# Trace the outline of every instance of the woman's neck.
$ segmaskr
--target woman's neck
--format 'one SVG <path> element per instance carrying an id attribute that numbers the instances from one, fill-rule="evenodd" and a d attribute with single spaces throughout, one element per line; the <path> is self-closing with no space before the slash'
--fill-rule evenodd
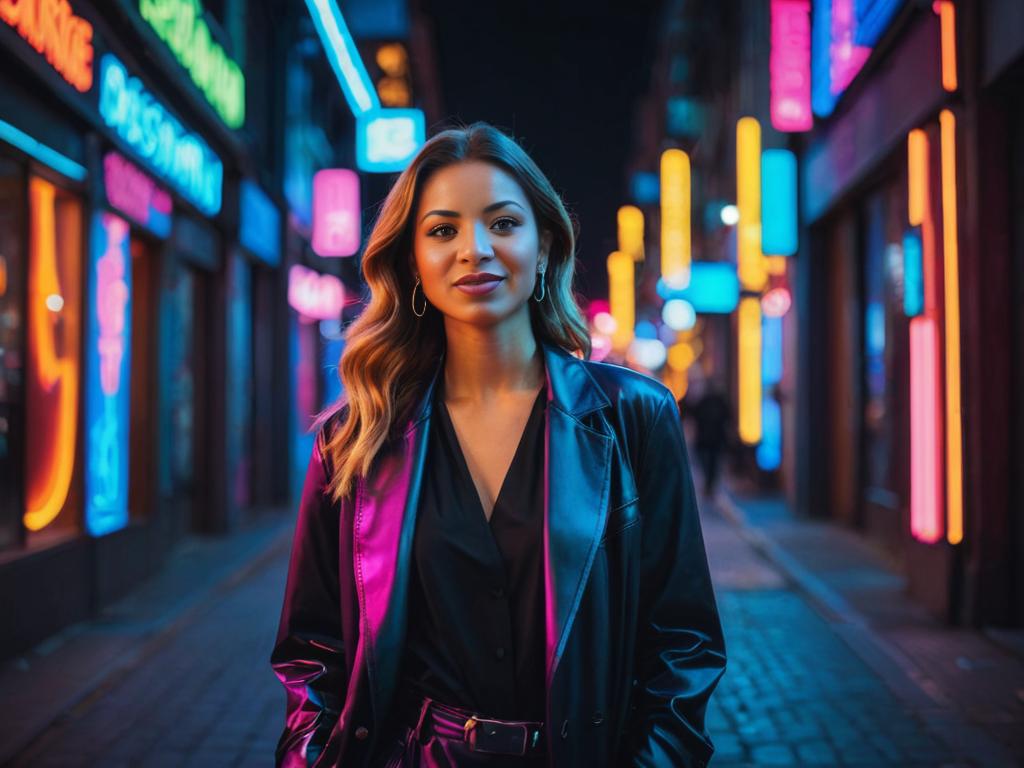
<path id="1" fill-rule="evenodd" d="M 542 350 L 528 325 L 525 331 L 520 328 L 502 328 L 502 324 L 487 328 L 470 325 L 446 323 L 445 396 L 449 402 L 486 402 L 501 395 L 539 390 L 545 378 Z"/>

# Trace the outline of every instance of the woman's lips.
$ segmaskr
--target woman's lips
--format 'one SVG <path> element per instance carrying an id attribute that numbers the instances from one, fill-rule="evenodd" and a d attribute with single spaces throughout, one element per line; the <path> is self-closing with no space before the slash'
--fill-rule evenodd
<path id="1" fill-rule="evenodd" d="M 470 295 L 483 295 L 491 292 L 503 281 L 500 279 L 494 279 L 481 282 L 469 282 L 455 285 L 456 288 Z"/>

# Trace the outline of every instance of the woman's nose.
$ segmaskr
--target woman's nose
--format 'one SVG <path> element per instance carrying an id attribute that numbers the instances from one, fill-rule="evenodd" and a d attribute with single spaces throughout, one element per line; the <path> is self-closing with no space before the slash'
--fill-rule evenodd
<path id="1" fill-rule="evenodd" d="M 493 257 L 494 253 L 491 244 L 488 230 L 484 223 L 476 222 L 471 228 L 467 228 L 467 235 L 460 247 L 460 256 L 464 259 L 474 259 L 479 260 Z"/>

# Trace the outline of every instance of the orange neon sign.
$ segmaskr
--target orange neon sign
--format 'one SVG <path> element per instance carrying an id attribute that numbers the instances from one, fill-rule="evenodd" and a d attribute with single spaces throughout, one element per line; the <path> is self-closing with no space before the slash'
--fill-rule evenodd
<path id="1" fill-rule="evenodd" d="M 80 298 L 79 288 L 73 275 L 61 274 L 60 265 L 74 261 L 80 250 L 82 229 L 78 210 L 67 205 L 58 207 L 56 187 L 41 179 L 32 177 L 29 184 L 30 206 L 30 250 L 28 283 L 29 337 L 27 404 L 34 426 L 27 434 L 27 469 L 25 528 L 36 532 L 53 522 L 64 507 L 72 481 L 75 459 L 80 364 L 78 347 Z"/>
<path id="2" fill-rule="evenodd" d="M 93 80 L 93 29 L 90 23 L 74 14 L 68 0 L 0 0 L 0 18 L 18 32 L 38 53 L 42 54 L 60 75 L 77 90 L 84 93 L 91 88 Z"/>

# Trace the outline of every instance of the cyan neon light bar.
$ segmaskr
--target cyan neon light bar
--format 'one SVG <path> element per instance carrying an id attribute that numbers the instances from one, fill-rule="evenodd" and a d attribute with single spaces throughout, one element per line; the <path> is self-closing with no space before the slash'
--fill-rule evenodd
<path id="1" fill-rule="evenodd" d="M 916 231 L 908 231 L 903 238 L 904 305 L 905 316 L 914 317 L 922 314 L 924 309 L 923 255 L 921 237 Z"/>
<path id="2" fill-rule="evenodd" d="M 762 402 L 762 438 L 756 450 L 756 460 L 758 465 L 762 470 L 771 471 L 778 469 L 781 464 L 782 454 L 782 433 L 781 410 L 778 402 L 771 397 L 765 396 Z"/>
<path id="3" fill-rule="evenodd" d="M 762 314 L 762 382 L 767 388 L 781 381 L 783 373 L 783 326 L 782 317 L 767 316 Z"/>
<path id="4" fill-rule="evenodd" d="M 380 108 L 379 99 L 338 6 L 336 0 L 306 0 L 306 3 L 330 63 L 353 113 L 357 116 Z"/>
<path id="5" fill-rule="evenodd" d="M 47 166 L 67 177 L 77 181 L 83 181 L 87 175 L 84 167 L 30 136 L 7 122 L 0 120 L 0 139 L 12 145 Z"/>
<path id="6" fill-rule="evenodd" d="M 762 250 L 764 254 L 790 256 L 796 253 L 798 245 L 797 206 L 797 166 L 795 154 L 786 149 L 769 149 L 762 152 L 761 184 L 762 188 Z"/>
<path id="7" fill-rule="evenodd" d="M 357 165 L 360 170 L 381 173 L 401 172 L 425 141 L 425 121 L 423 112 L 418 109 L 382 109 L 357 115 L 356 152 Z"/>
<path id="8" fill-rule="evenodd" d="M 690 303 L 696 312 L 707 314 L 728 314 L 735 310 L 739 300 L 739 283 L 735 268 L 731 263 L 721 262 L 692 262 L 691 267 L 691 275 L 690 284 L 684 289 L 671 289 L 659 278 L 657 285 L 657 292 L 664 300 L 681 299 Z"/>

